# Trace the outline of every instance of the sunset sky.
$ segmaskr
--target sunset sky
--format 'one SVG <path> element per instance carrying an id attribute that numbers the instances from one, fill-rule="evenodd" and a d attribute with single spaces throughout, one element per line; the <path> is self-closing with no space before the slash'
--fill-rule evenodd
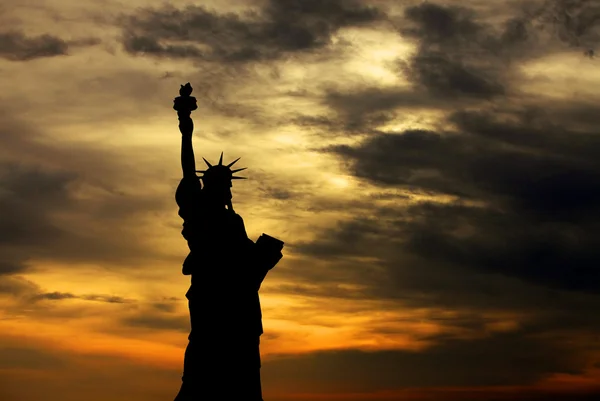
<path id="1" fill-rule="evenodd" d="M 211 0 L 186 3 L 149 0 L 2 0 L 0 10 L 0 401 L 169 401 L 178 393 L 189 324 L 186 294 L 190 278 L 180 273 L 187 250 L 173 194 L 181 177 L 180 140 L 173 100 L 181 84 L 191 83 L 200 108 L 193 112 L 197 169 L 202 161 L 235 160 L 249 179 L 234 182 L 233 202 L 253 240 L 264 232 L 285 241 L 284 258 L 268 276 L 260 292 L 263 306 L 262 377 L 265 401 L 338 401 L 589 400 L 600 394 L 600 62 L 600 4 L 593 0 L 510 1 L 506 0 L 403 1 L 399 0 Z M 227 300 L 227 287 L 215 304 Z"/>

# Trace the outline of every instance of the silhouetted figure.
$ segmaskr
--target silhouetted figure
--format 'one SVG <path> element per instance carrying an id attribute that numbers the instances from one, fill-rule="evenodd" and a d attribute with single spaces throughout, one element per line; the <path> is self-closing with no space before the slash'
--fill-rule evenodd
<path id="1" fill-rule="evenodd" d="M 190 116 L 192 110 L 196 110 L 196 99 L 190 96 L 192 89 L 189 83 L 180 88 L 180 97 L 175 99 L 174 109 L 178 111 L 179 126 L 182 137 L 181 158 L 183 177 L 176 191 L 176 201 L 179 207 L 179 215 L 184 220 L 182 234 L 187 241 L 190 251 L 183 265 L 183 274 L 191 276 L 191 285 L 186 295 L 189 301 L 191 328 L 188 345 L 185 352 L 182 385 L 175 401 L 227 400 L 248 401 L 262 401 L 259 342 L 263 331 L 261 310 L 258 292 L 261 284 L 268 271 L 275 266 L 282 257 L 283 242 L 264 234 L 255 243 L 247 237 L 243 219 L 233 210 L 231 188 L 233 179 L 243 179 L 232 174 L 245 169 L 230 170 L 238 159 L 224 166 L 222 152 L 218 164 L 212 165 L 204 159 L 208 168 L 203 171 L 196 171 L 192 144 L 193 122 Z M 201 177 L 196 176 L 197 172 L 204 173 Z"/>

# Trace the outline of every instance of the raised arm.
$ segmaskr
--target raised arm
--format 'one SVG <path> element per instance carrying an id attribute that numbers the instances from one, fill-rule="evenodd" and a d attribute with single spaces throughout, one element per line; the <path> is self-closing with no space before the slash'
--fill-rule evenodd
<path id="1" fill-rule="evenodd" d="M 181 159 L 183 174 L 183 178 L 195 177 L 195 160 L 192 143 L 192 137 L 194 125 L 191 116 L 191 112 L 197 109 L 196 98 L 192 96 L 190 96 L 193 90 L 189 82 L 185 85 L 181 85 L 179 92 L 180 96 L 174 99 L 174 104 L 173 108 L 177 111 L 179 122 L 179 128 L 182 135 Z"/>
<path id="2" fill-rule="evenodd" d="M 190 116 L 180 116 L 179 128 L 182 135 L 181 150 L 181 162 L 184 178 L 190 178 L 195 177 L 195 159 L 192 142 L 193 126 L 193 122 Z"/>

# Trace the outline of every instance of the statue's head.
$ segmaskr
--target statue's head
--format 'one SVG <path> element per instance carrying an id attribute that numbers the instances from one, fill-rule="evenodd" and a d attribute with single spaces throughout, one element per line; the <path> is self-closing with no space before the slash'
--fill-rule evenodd
<path id="1" fill-rule="evenodd" d="M 207 160 L 203 158 L 208 167 L 206 170 L 197 171 L 203 173 L 201 177 L 203 185 L 203 191 L 207 199 L 212 203 L 225 206 L 231 204 L 232 195 L 231 190 L 232 184 L 232 180 L 237 179 L 245 179 L 245 177 L 236 177 L 232 174 L 246 169 L 244 168 L 233 170 L 229 168 L 239 160 L 239 158 L 227 165 L 223 165 L 223 152 L 221 154 L 218 165 L 211 165 Z"/>

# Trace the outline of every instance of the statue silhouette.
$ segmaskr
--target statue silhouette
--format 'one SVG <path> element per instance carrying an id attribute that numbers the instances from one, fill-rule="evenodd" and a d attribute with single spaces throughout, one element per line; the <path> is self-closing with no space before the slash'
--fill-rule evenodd
<path id="1" fill-rule="evenodd" d="M 255 243 L 248 238 L 242 217 L 235 212 L 232 205 L 232 180 L 245 178 L 232 175 L 245 168 L 230 170 L 239 158 L 228 164 L 223 164 L 223 152 L 217 164 L 213 165 L 204 159 L 208 169 L 196 172 L 192 142 L 193 126 L 191 111 L 197 109 L 195 98 L 190 96 L 192 89 L 189 83 L 180 88 L 180 96 L 176 98 L 174 108 L 178 113 L 180 131 L 182 135 L 181 160 L 183 175 L 175 195 L 183 225 L 182 235 L 187 241 L 190 251 L 183 264 L 183 275 L 191 275 L 191 285 L 185 296 L 189 302 L 191 329 L 184 357 L 182 385 L 174 401 L 198 401 L 202 399 L 217 399 L 247 401 L 262 401 L 260 370 L 261 365 L 259 345 L 263 331 L 260 301 L 258 292 L 267 272 L 275 266 L 282 257 L 283 242 L 264 234 Z"/>

